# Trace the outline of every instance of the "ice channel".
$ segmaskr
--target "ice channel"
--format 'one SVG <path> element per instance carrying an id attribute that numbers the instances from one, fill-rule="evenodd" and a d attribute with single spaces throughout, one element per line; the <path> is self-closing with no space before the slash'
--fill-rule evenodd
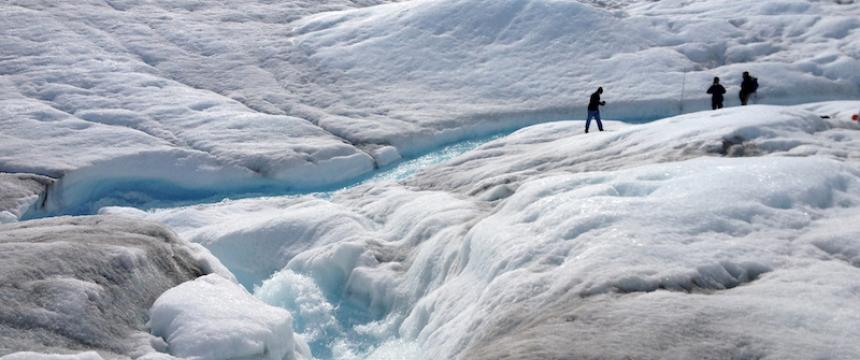
<path id="1" fill-rule="evenodd" d="M 239 264 L 248 263 L 237 251 L 235 243 L 231 245 L 213 247 L 205 244 L 231 271 L 245 288 L 266 303 L 287 309 L 293 317 L 293 329 L 310 346 L 311 352 L 316 359 L 393 359 L 420 358 L 417 345 L 397 339 L 397 334 L 387 333 L 387 325 L 379 323 L 382 319 L 359 304 L 355 304 L 343 298 L 340 294 L 327 292 L 313 279 L 286 269 L 270 268 L 264 272 L 250 272 Z M 109 213 L 125 212 L 132 214 L 144 210 L 151 219 L 166 223 L 183 237 L 189 237 L 189 228 L 194 224 L 184 223 L 172 223 L 167 214 L 199 206 L 207 207 L 227 203 L 263 203 L 269 201 L 289 201 L 310 196 L 329 200 L 336 192 L 368 183 L 406 180 L 421 170 L 456 157 L 491 141 L 508 135 L 513 131 L 506 131 L 486 136 L 476 137 L 443 146 L 431 152 L 386 166 L 350 182 L 333 188 L 302 192 L 279 191 L 274 188 L 264 192 L 231 194 L 196 199 L 178 198 L 171 203 L 151 202 L 140 204 L 121 201 L 122 195 L 106 200 L 96 200 L 95 203 L 112 204 L 103 210 Z M 279 234 L 272 235 L 282 241 L 284 228 L 271 229 Z M 227 222 L 242 222 L 238 218 Z M 242 247 L 252 247 L 256 245 L 249 244 Z M 186 218 L 190 216 L 178 216 L 175 218 Z M 200 239 L 187 239 L 195 242 Z"/>

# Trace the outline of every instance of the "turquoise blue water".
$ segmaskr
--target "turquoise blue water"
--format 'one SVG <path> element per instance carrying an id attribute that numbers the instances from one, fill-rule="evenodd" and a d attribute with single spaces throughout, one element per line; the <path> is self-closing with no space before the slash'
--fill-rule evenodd
<path id="1" fill-rule="evenodd" d="M 370 174 L 362 177 L 358 179 L 351 184 L 339 187 L 329 191 L 313 192 L 313 194 L 322 197 L 327 197 L 337 191 L 357 186 L 362 184 L 381 181 L 400 181 L 405 180 L 411 177 L 421 170 L 428 168 L 454 158 L 478 147 L 483 144 L 501 138 L 511 133 L 505 132 L 486 137 L 463 141 L 441 147 L 439 149 L 417 157 L 403 160 L 394 164 L 378 169 Z"/>

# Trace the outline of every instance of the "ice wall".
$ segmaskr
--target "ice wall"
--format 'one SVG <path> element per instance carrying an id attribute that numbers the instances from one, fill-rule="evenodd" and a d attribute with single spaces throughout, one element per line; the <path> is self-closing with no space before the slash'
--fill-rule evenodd
<path id="1" fill-rule="evenodd" d="M 44 203 L 47 190 L 54 182 L 52 178 L 31 174 L 20 174 L 0 173 L 0 207 L 0 224 L 17 221 L 28 209 L 35 207 L 39 207 Z"/>

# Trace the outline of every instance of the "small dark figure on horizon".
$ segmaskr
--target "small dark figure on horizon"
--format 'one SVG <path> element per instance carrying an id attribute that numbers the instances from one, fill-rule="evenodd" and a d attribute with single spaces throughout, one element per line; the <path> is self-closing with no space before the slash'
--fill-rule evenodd
<path id="1" fill-rule="evenodd" d="M 605 101 L 601 101 L 600 97 L 603 92 L 602 86 L 600 87 L 591 95 L 587 110 L 588 110 L 585 130 L 585 134 L 589 132 L 590 124 L 593 117 L 596 121 L 599 129 L 599 131 L 604 131 L 602 124 L 599 110 L 599 106 L 605 105 Z"/>
<path id="2" fill-rule="evenodd" d="M 726 90 L 720 83 L 719 77 L 714 77 L 712 85 L 708 88 L 707 93 L 712 95 L 711 100 L 712 110 L 715 110 L 723 108 L 724 95 L 726 92 Z"/>
<path id="3" fill-rule="evenodd" d="M 749 72 L 743 72 L 743 79 L 741 85 L 741 89 L 739 93 L 740 100 L 742 105 L 747 105 L 749 99 L 752 94 L 756 93 L 758 87 L 758 83 L 757 78 L 750 76 Z"/>

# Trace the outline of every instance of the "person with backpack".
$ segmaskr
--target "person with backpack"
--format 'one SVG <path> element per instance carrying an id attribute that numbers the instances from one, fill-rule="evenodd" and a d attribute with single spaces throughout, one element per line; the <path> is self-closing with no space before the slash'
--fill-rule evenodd
<path id="1" fill-rule="evenodd" d="M 605 101 L 601 101 L 600 97 L 603 92 L 602 87 L 598 87 L 597 91 L 596 91 L 591 95 L 587 110 L 587 118 L 585 130 L 585 133 L 589 133 L 590 124 L 593 117 L 596 121 L 600 132 L 604 131 L 602 124 L 599 110 L 599 106 L 605 105 Z"/>
<path id="2" fill-rule="evenodd" d="M 719 77 L 714 77 L 712 85 L 707 89 L 707 94 L 711 94 L 711 100 L 712 110 L 715 110 L 723 108 L 724 94 L 726 93 L 726 89 L 721 85 Z"/>
<path id="3" fill-rule="evenodd" d="M 749 72 L 743 72 L 743 79 L 741 85 L 741 89 L 739 94 L 741 105 L 747 105 L 749 99 L 752 94 L 756 92 L 758 87 L 758 83 L 757 78 L 750 76 Z"/>

